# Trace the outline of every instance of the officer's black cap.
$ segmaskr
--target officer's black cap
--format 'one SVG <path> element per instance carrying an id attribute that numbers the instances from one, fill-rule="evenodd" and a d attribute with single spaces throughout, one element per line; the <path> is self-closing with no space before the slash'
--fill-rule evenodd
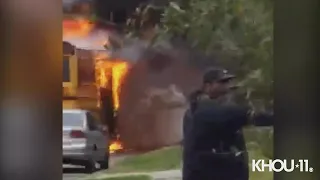
<path id="1" fill-rule="evenodd" d="M 221 82 L 227 82 L 235 78 L 235 75 L 231 74 L 230 75 L 226 69 L 214 68 L 210 68 L 204 73 L 203 78 L 203 83 Z"/>

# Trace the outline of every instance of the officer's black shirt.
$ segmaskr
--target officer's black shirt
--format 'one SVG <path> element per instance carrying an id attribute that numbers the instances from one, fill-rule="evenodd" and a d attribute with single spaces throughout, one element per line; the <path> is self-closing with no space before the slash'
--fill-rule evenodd
<path id="1" fill-rule="evenodd" d="M 249 109 L 235 105 L 229 104 L 224 104 L 208 98 L 201 99 L 202 98 L 191 101 L 191 106 L 185 115 L 183 128 L 184 134 L 184 140 L 183 144 L 184 150 L 183 155 L 184 165 L 183 176 L 190 177 L 194 174 L 195 170 L 206 169 L 202 166 L 210 166 L 210 164 L 214 165 L 214 162 L 207 164 L 203 162 L 213 157 L 212 161 L 218 156 L 213 156 L 213 150 L 219 152 L 230 152 L 234 147 L 239 151 L 246 151 L 245 142 L 242 132 L 242 127 L 246 125 L 251 124 L 255 121 L 262 125 L 269 125 L 270 123 L 266 123 L 270 118 L 266 118 L 265 116 L 261 116 L 258 118 L 254 118 L 250 117 Z M 248 176 L 247 159 L 245 155 L 242 160 L 243 162 L 241 168 L 235 168 L 238 169 L 242 168 L 244 180 Z M 204 154 L 208 154 L 205 159 L 198 158 Z"/>

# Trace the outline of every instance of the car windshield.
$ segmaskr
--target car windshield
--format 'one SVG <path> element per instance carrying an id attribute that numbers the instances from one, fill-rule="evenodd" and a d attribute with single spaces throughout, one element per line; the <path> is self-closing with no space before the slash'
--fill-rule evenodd
<path id="1" fill-rule="evenodd" d="M 81 113 L 77 113 L 63 112 L 63 126 L 72 127 L 82 127 L 83 125 L 83 118 Z"/>

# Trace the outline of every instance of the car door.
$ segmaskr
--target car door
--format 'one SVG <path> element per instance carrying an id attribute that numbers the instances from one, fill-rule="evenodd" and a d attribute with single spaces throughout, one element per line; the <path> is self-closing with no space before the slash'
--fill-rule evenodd
<path id="1" fill-rule="evenodd" d="M 88 112 L 87 115 L 87 120 L 90 137 L 90 141 L 92 142 L 94 147 L 93 156 L 97 161 L 103 160 L 106 152 L 106 148 L 107 146 L 106 142 L 107 142 L 105 137 L 103 133 L 101 132 L 97 121 L 92 114 Z"/>

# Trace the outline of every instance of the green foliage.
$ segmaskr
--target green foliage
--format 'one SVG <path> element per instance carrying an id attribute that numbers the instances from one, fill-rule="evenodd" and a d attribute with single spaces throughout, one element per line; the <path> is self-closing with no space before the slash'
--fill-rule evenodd
<path id="1" fill-rule="evenodd" d="M 156 39 L 161 41 L 177 37 L 181 37 L 190 44 L 194 48 L 207 55 L 213 55 L 218 57 L 219 63 L 226 68 L 234 70 L 239 78 L 239 84 L 242 87 L 240 96 L 245 97 L 245 102 L 257 109 L 262 110 L 273 106 L 273 0 L 263 0 L 259 1 L 255 0 L 176 0 L 171 2 L 167 7 L 157 7 L 151 4 L 142 6 L 138 8 L 134 17 L 128 20 L 129 34 L 136 35 L 147 28 L 156 27 L 159 32 Z M 162 12 L 162 17 L 158 17 Z M 199 61 L 199 59 L 194 59 L 194 61 Z M 157 20 L 160 19 L 160 24 Z"/>
<path id="2" fill-rule="evenodd" d="M 273 9 L 272 0 L 266 0 L 260 1 L 252 0 L 190 0 L 179 6 L 179 2 L 171 2 L 169 6 L 165 9 L 162 20 L 161 35 L 164 37 L 181 35 L 194 47 L 207 54 L 214 54 L 220 57 L 222 65 L 228 68 L 237 65 L 236 72 L 239 76 L 241 81 L 240 84 L 244 87 L 243 91 L 251 104 L 255 106 L 262 105 L 262 108 L 266 106 L 272 106 L 273 72 L 273 21 L 272 19 Z"/>
<path id="3" fill-rule="evenodd" d="M 144 4 L 136 8 L 136 9 L 131 18 L 128 19 L 126 25 L 127 23 L 127 31 L 129 35 L 135 36 L 139 36 L 139 33 L 144 30 L 157 25 L 160 23 L 161 16 L 163 9 L 164 8 L 160 7 L 150 4 Z"/>

